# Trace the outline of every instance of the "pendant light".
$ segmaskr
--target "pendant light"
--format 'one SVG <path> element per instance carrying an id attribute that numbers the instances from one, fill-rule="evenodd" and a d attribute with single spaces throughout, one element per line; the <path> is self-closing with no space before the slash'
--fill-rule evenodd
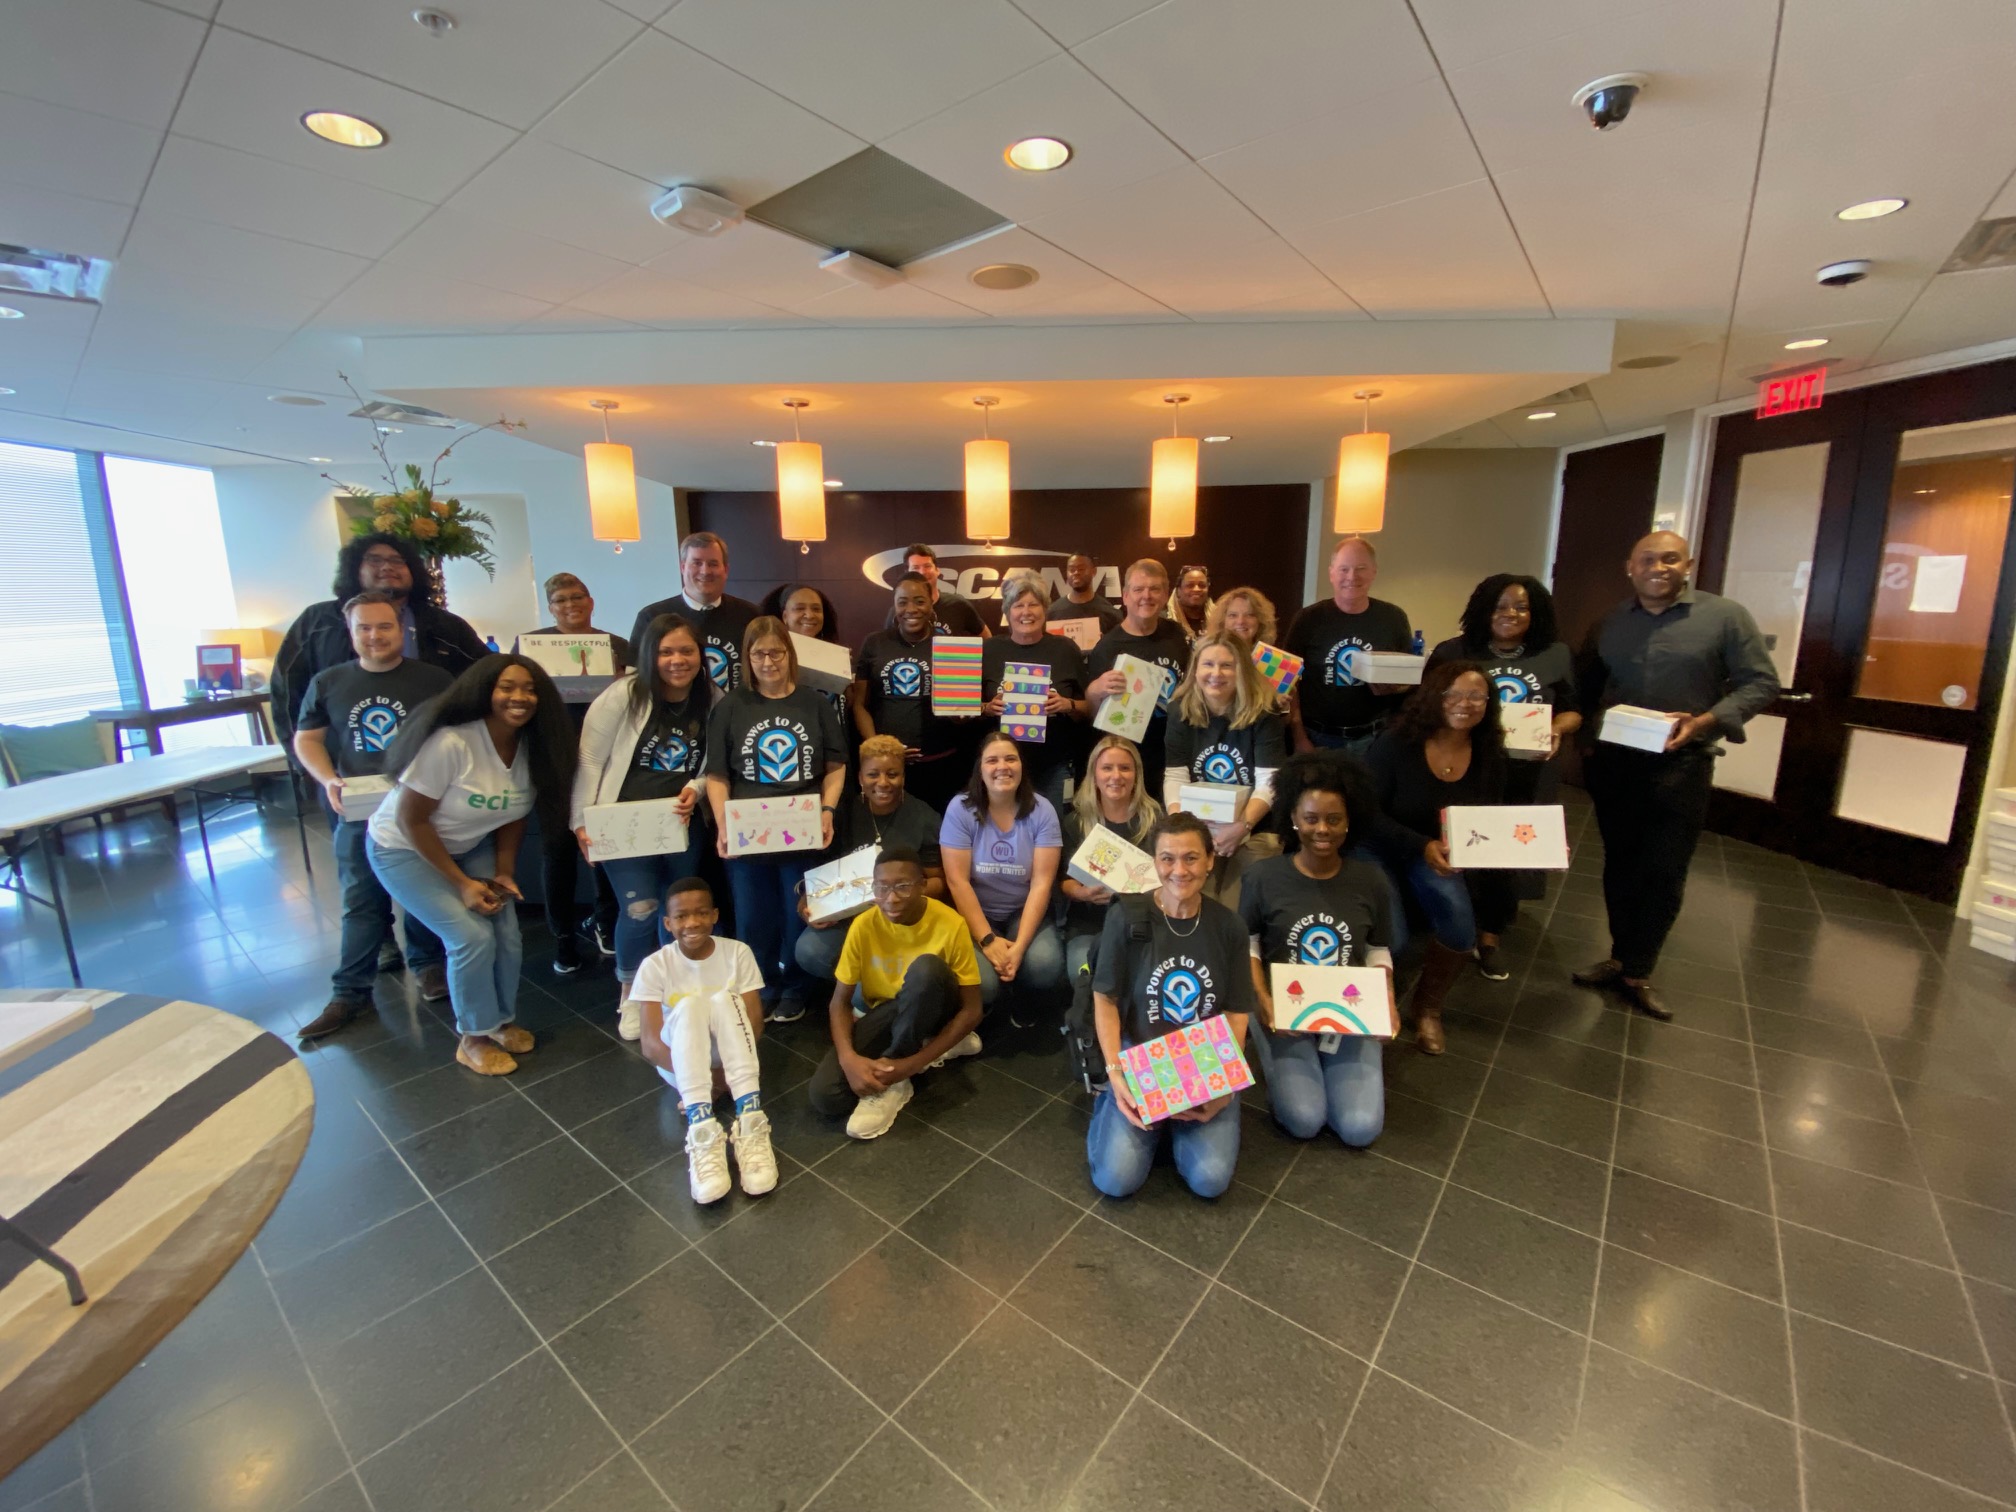
<path id="1" fill-rule="evenodd" d="M 782 403 L 793 412 L 794 441 L 777 443 L 776 454 L 781 536 L 800 541 L 801 554 L 809 554 L 809 542 L 826 540 L 825 479 L 821 447 L 816 443 L 804 443 L 799 433 L 799 412 L 810 406 L 808 401 L 790 398 Z"/>
<path id="2" fill-rule="evenodd" d="M 615 542 L 614 551 L 621 555 L 622 543 L 640 540 L 639 514 L 632 447 L 609 441 L 608 413 L 621 407 L 617 401 L 597 399 L 588 405 L 601 413 L 605 442 L 585 444 L 584 453 L 593 540 Z"/>
<path id="3" fill-rule="evenodd" d="M 1168 539 L 1168 549 L 1173 551 L 1178 538 L 1195 535 L 1198 464 L 1198 440 L 1181 436 L 1178 429 L 1180 406 L 1192 397 L 1186 394 L 1165 394 L 1163 402 L 1172 406 L 1172 435 L 1155 441 L 1152 452 L 1149 535 Z"/>
<path id="4" fill-rule="evenodd" d="M 983 414 L 983 438 L 965 443 L 965 487 L 966 533 L 970 539 L 984 540 L 990 552 L 998 549 L 996 543 L 1010 535 L 1010 447 L 1007 441 L 992 439 L 989 430 L 990 410 L 1001 402 L 996 396 L 977 396 L 973 401 Z"/>
<path id="5" fill-rule="evenodd" d="M 1339 535 L 1377 533 L 1383 526 L 1391 434 L 1370 431 L 1370 402 L 1382 396 L 1383 390 L 1358 390 L 1352 397 L 1365 402 L 1364 428 L 1361 434 L 1344 436 L 1340 441 L 1332 529 Z"/>

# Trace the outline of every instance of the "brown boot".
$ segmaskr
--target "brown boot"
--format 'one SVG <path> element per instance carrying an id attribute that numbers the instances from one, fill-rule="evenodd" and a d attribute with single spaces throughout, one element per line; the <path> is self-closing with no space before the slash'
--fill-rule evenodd
<path id="1" fill-rule="evenodd" d="M 302 1042 L 309 1042 L 333 1034 L 371 1007 L 367 1000 L 338 996 L 332 998 L 318 1017 L 296 1032 Z"/>
<path id="2" fill-rule="evenodd" d="M 1440 1012 L 1448 991 L 1469 960 L 1464 953 L 1452 950 L 1431 938 L 1422 970 L 1415 988 L 1412 1005 L 1415 1014 L 1417 1044 L 1422 1054 L 1441 1055 L 1446 1047 Z"/>

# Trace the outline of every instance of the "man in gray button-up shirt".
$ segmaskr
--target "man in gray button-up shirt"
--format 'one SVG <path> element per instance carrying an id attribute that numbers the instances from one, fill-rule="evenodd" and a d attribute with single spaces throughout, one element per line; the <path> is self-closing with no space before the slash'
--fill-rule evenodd
<path id="1" fill-rule="evenodd" d="M 1574 975 L 1578 984 L 1615 988 L 1636 1009 L 1660 1020 L 1673 1017 L 1651 988 L 1650 977 L 1683 900 L 1686 875 L 1706 814 L 1719 740 L 1743 741 L 1743 724 L 1778 698 L 1779 680 L 1760 631 L 1744 606 L 1689 586 L 1693 563 L 1687 541 L 1673 532 L 1656 532 L 1635 543 L 1625 568 L 1635 595 L 1600 621 L 1583 650 L 1580 672 L 1583 707 L 1591 712 L 1587 730 L 1600 730 L 1603 708 L 1624 703 L 1678 715 L 1663 753 L 1598 741 L 1588 752 L 1584 771 L 1605 845 L 1604 889 L 1612 942 L 1612 956 Z"/>

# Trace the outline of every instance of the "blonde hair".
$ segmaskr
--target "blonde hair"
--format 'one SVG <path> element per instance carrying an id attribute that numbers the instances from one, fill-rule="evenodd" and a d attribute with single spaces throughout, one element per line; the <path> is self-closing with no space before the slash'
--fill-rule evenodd
<path id="1" fill-rule="evenodd" d="M 1255 642 L 1275 643 L 1279 628 L 1277 612 L 1271 600 L 1257 588 L 1240 586 L 1228 590 L 1213 603 L 1207 615 L 1204 635 L 1210 638 L 1229 634 L 1224 623 L 1229 607 L 1234 601 L 1243 598 L 1252 606 L 1257 622 Z"/>
<path id="2" fill-rule="evenodd" d="M 1100 805 L 1094 774 L 1098 760 L 1109 750 L 1121 750 L 1133 760 L 1135 776 L 1130 802 L 1128 822 L 1133 832 L 1139 834 L 1162 816 L 1162 805 L 1148 793 L 1142 756 L 1134 743 L 1118 735 L 1108 734 L 1095 743 L 1087 759 L 1085 778 L 1076 785 L 1071 807 L 1087 833 L 1093 826 L 1106 824 Z"/>
<path id="3" fill-rule="evenodd" d="M 894 736 L 877 734 L 862 741 L 858 749 L 859 760 L 864 763 L 869 759 L 880 758 L 890 758 L 896 760 L 900 765 L 906 761 L 906 749 L 901 741 Z"/>
<path id="4" fill-rule="evenodd" d="M 1185 723 L 1202 729 L 1214 717 L 1196 677 L 1202 653 L 1213 648 L 1225 650 L 1233 659 L 1236 687 L 1228 721 L 1233 729 L 1248 727 L 1276 709 L 1274 691 L 1262 680 L 1248 648 L 1232 635 L 1205 633 L 1193 643 L 1188 669 L 1171 698 L 1171 711 Z"/>

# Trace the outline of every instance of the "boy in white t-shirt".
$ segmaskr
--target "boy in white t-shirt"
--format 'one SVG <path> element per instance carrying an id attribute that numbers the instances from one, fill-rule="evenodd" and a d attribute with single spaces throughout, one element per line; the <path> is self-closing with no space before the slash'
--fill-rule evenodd
<path id="1" fill-rule="evenodd" d="M 712 1203 L 729 1192 L 728 1145 L 732 1142 L 744 1192 L 752 1196 L 771 1192 L 779 1180 L 767 1116 L 761 1110 L 759 1067 L 755 1041 L 762 1022 L 760 970 L 748 945 L 712 934 L 719 915 L 710 886 L 697 876 L 674 882 L 665 899 L 664 924 L 674 941 L 643 960 L 629 995 L 642 1024 L 640 1047 L 665 1080 L 679 1090 L 686 1119 L 690 1190 L 696 1203 Z M 713 1067 L 719 1065 L 735 1102 L 734 1130 L 726 1135 L 714 1115 Z"/>

